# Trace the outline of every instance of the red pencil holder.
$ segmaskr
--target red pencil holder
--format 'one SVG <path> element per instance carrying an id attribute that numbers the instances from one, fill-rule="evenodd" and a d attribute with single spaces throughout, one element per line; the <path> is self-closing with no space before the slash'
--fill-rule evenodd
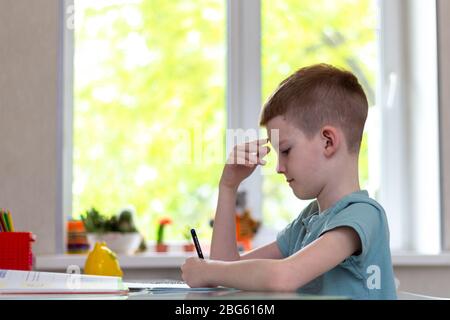
<path id="1" fill-rule="evenodd" d="M 0 269 L 21 270 L 29 271 L 33 269 L 33 261 L 32 244 L 35 240 L 35 236 L 30 232 L 0 232 Z"/>

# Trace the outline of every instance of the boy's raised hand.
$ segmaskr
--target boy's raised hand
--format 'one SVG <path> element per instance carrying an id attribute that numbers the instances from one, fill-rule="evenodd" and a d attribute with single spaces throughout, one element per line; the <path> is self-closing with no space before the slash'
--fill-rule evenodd
<path id="1" fill-rule="evenodd" d="M 270 147 L 265 146 L 268 142 L 267 138 L 236 145 L 231 152 L 224 168 L 220 182 L 220 186 L 233 189 L 237 189 L 241 182 L 249 176 L 251 175 L 258 165 L 265 165 L 266 161 L 262 159 L 270 152 Z"/>

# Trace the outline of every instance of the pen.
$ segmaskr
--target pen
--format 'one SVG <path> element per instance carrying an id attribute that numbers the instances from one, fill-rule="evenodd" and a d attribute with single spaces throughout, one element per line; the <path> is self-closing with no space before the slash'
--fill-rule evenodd
<path id="1" fill-rule="evenodd" d="M 195 229 L 191 229 L 191 233 L 194 243 L 196 249 L 198 254 L 198 256 L 200 259 L 204 259 L 200 245 L 197 237 Z"/>

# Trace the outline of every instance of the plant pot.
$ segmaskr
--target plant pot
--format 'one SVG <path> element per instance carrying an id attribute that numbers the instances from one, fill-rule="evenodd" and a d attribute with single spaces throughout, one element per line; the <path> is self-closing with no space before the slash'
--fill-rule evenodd
<path id="1" fill-rule="evenodd" d="M 190 243 L 191 244 L 187 244 L 183 245 L 183 251 L 186 252 L 192 252 L 196 249 L 195 248 L 194 244 Z"/>
<path id="2" fill-rule="evenodd" d="M 95 243 L 100 242 L 106 242 L 107 247 L 112 251 L 117 254 L 126 254 L 130 255 L 135 253 L 139 247 L 141 240 L 141 236 L 138 232 L 132 233 L 109 232 L 101 234 L 89 233 L 87 236 L 91 249 L 95 247 Z"/>
<path id="3" fill-rule="evenodd" d="M 156 244 L 155 248 L 156 252 L 167 252 L 168 250 L 168 245 L 164 244 Z"/>

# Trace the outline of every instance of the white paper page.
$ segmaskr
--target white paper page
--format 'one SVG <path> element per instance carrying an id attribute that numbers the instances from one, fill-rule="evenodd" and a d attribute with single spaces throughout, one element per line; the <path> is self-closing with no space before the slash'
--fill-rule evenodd
<path id="1" fill-rule="evenodd" d="M 208 287 L 192 288 L 188 286 L 185 282 L 181 281 L 174 280 L 170 282 L 171 281 L 161 281 L 153 280 L 155 281 L 143 282 L 124 282 L 124 285 L 131 289 L 146 289 L 150 291 L 206 291 L 229 290 L 229 288 L 219 287 Z"/>
<path id="2" fill-rule="evenodd" d="M 71 292 L 75 293 L 98 292 L 114 292 L 126 290 L 120 277 L 114 277 L 94 276 L 75 274 L 55 273 L 28 271 L 4 270 L 0 270 L 0 293 L 37 293 L 41 292 L 46 293 L 59 292 L 57 293 Z"/>

